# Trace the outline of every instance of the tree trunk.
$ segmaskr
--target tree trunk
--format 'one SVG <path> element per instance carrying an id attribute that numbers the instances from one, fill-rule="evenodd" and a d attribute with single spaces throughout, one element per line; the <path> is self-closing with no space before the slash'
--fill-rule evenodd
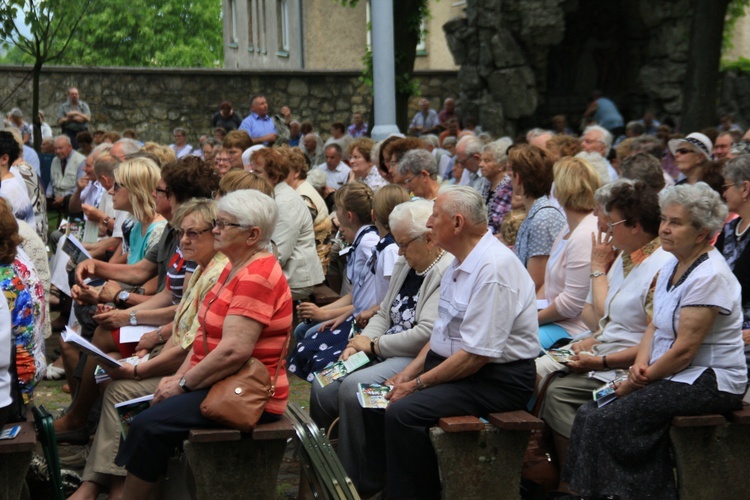
<path id="1" fill-rule="evenodd" d="M 32 99 L 33 146 L 38 154 L 41 150 L 41 146 L 43 139 L 41 129 L 41 123 L 39 119 L 39 82 L 43 61 L 37 59 L 33 67 L 32 72 L 33 81 L 32 86 L 32 90 L 33 94 Z"/>
<path id="2" fill-rule="evenodd" d="M 408 103 L 411 93 L 403 88 L 399 81 L 411 81 L 413 73 L 416 54 L 416 47 L 419 41 L 420 33 L 420 22 L 415 18 L 425 0 L 393 0 L 394 6 L 394 37 L 395 59 L 396 95 L 396 116 L 398 129 L 405 133 L 408 128 L 409 121 L 408 116 Z"/>
<path id="3" fill-rule="evenodd" d="M 687 70 L 683 88 L 683 96 L 681 130 L 687 133 L 713 126 L 717 123 L 717 90 L 723 30 L 729 0 L 693 0 L 693 13 Z"/>

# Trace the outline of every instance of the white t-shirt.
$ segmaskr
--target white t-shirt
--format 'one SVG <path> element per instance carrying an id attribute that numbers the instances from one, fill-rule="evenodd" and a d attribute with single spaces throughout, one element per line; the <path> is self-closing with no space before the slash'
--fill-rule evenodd
<path id="1" fill-rule="evenodd" d="M 8 407 L 12 402 L 11 395 L 11 379 L 9 371 L 11 363 L 11 319 L 9 307 L 4 296 L 0 296 L 0 408 Z"/>
<path id="2" fill-rule="evenodd" d="M 13 178 L 2 180 L 2 184 L 0 187 L 0 194 L 5 198 L 11 202 L 14 216 L 18 219 L 23 220 L 33 227 L 35 227 L 35 218 L 32 204 L 28 196 L 28 192 L 24 183 L 14 176 Z"/>

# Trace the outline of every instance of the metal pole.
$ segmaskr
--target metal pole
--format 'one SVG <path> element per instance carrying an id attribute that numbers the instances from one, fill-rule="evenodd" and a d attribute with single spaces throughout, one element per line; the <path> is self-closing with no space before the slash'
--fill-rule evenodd
<path id="1" fill-rule="evenodd" d="M 394 133 L 400 133 L 396 123 L 395 74 L 394 47 L 393 14 L 393 0 L 378 0 L 371 2 L 372 14 L 372 38 L 374 102 L 375 123 L 371 135 L 374 140 L 382 140 Z"/>

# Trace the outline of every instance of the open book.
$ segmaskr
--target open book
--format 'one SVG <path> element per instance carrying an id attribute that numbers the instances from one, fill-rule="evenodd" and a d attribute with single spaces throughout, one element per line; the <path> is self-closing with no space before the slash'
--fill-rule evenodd
<path id="1" fill-rule="evenodd" d="M 347 361 L 339 360 L 330 364 L 314 374 L 319 384 L 323 387 L 367 364 L 370 360 L 365 352 L 361 351 L 349 357 Z"/>
<path id="2" fill-rule="evenodd" d="M 126 438 L 129 427 L 133 420 L 136 416 L 149 408 L 154 396 L 155 395 L 151 394 L 119 403 L 114 405 L 119 417 L 122 435 L 124 440 Z"/>
<path id="3" fill-rule="evenodd" d="M 98 384 L 111 379 L 107 372 L 103 369 L 101 365 L 97 365 L 94 372 L 95 378 L 96 383 Z M 148 360 L 150 355 L 147 353 L 144 357 L 140 358 L 136 355 L 120 360 L 120 363 L 125 362 L 135 366 Z"/>
<path id="4" fill-rule="evenodd" d="M 64 342 L 74 344 L 83 351 L 93 356 L 101 363 L 113 368 L 116 367 L 122 366 L 118 360 L 106 354 L 97 347 L 79 335 L 69 327 L 66 326 L 65 330 L 60 333 Z"/>

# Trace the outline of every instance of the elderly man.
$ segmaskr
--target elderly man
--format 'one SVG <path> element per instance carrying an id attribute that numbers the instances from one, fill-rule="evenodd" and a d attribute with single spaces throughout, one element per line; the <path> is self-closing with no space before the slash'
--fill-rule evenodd
<path id="1" fill-rule="evenodd" d="M 338 144 L 334 143 L 329 145 L 325 148 L 325 163 L 317 166 L 317 169 L 326 173 L 326 185 L 329 190 L 336 190 L 343 186 L 348 180 L 351 169 L 342 161 L 342 152 L 341 148 Z"/>
<path id="2" fill-rule="evenodd" d="M 69 137 L 74 149 L 78 149 L 78 145 L 76 141 L 76 135 L 80 132 L 88 129 L 88 125 L 91 119 L 91 113 L 87 103 L 79 99 L 79 93 L 77 88 L 72 87 L 68 89 L 68 97 L 67 101 L 59 106 L 57 116 L 57 123 L 61 127 L 63 134 Z"/>
<path id="3" fill-rule="evenodd" d="M 353 138 L 363 137 L 367 136 L 368 130 L 368 124 L 364 120 L 362 113 L 358 112 L 354 112 L 352 119 L 353 123 L 347 128 L 347 134 Z"/>
<path id="4" fill-rule="evenodd" d="M 726 159 L 729 153 L 734 142 L 732 132 L 721 132 L 717 137 L 715 142 L 713 151 L 715 160 L 719 160 Z"/>
<path id="5" fill-rule="evenodd" d="M 289 141 L 289 147 L 296 147 L 300 146 L 300 144 L 303 138 L 300 128 L 300 124 L 297 120 L 292 120 L 289 125 L 290 134 Z"/>
<path id="6" fill-rule="evenodd" d="M 528 143 L 532 145 L 540 148 L 547 149 L 547 143 L 554 135 L 554 133 L 550 131 L 538 128 L 534 128 L 528 131 L 526 136 Z"/>
<path id="7" fill-rule="evenodd" d="M 488 231 L 486 207 L 479 193 L 465 186 L 447 186 L 441 189 L 428 222 L 437 245 L 456 257 L 444 274 L 440 289 L 439 316 L 435 322 L 430 341 L 420 353 L 403 371 L 387 381 L 393 388 L 389 394 L 390 404 L 384 415 L 385 457 L 377 457 L 382 434 L 378 435 L 383 413 L 372 410 L 364 412 L 367 423 L 367 450 L 369 463 L 384 463 L 387 470 L 388 498 L 440 498 L 440 484 L 437 461 L 429 436 L 429 429 L 442 417 L 466 415 L 486 416 L 491 413 L 524 409 L 533 391 L 535 376 L 534 358 L 539 354 L 538 325 L 534 284 L 518 259 Z"/>
<path id="8" fill-rule="evenodd" d="M 430 109 L 430 104 L 428 100 L 424 98 L 419 100 L 419 111 L 414 116 L 409 127 L 408 134 L 418 136 L 425 134 L 434 133 L 437 129 L 439 122 L 438 116 L 435 110 Z"/>
<path id="9" fill-rule="evenodd" d="M 470 186 L 479 192 L 483 180 L 479 171 L 481 156 L 481 151 L 483 144 L 481 140 L 474 136 L 465 136 L 458 141 L 456 148 L 455 162 L 462 166 L 464 170 L 461 178 L 459 184 L 463 186 Z"/>
<path id="10" fill-rule="evenodd" d="M 325 161 L 325 154 L 323 148 L 323 143 L 315 133 L 307 133 L 303 138 L 302 143 L 300 147 L 305 155 L 311 166 L 317 166 L 321 164 Z"/>
<path id="11" fill-rule="evenodd" d="M 437 198 L 440 185 L 437 180 L 438 174 L 437 160 L 430 151 L 422 149 L 407 151 L 398 163 L 399 174 L 404 177 L 404 183 L 407 189 L 416 197 L 422 198 L 426 200 L 433 200 Z"/>
<path id="12" fill-rule="evenodd" d="M 449 120 L 454 119 L 458 120 L 458 116 L 456 112 L 455 105 L 455 100 L 452 98 L 446 98 L 443 105 L 443 109 L 438 113 L 439 124 L 445 125 Z"/>
<path id="13" fill-rule="evenodd" d="M 129 156 L 141 150 L 141 147 L 136 140 L 127 138 L 123 138 L 114 143 L 111 148 L 109 154 L 121 162 L 126 160 L 125 159 Z"/>
<path id="14" fill-rule="evenodd" d="M 620 176 L 607 159 L 612 145 L 612 135 L 605 127 L 594 125 L 586 128 L 581 139 L 581 144 L 584 151 L 588 153 L 597 152 L 603 157 L 607 164 L 607 170 L 610 177 L 609 181 L 617 180 Z"/>
<path id="15" fill-rule="evenodd" d="M 276 141 L 278 133 L 272 118 L 268 113 L 269 107 L 265 96 L 259 94 L 253 96 L 250 101 L 251 109 L 251 114 L 246 117 L 242 122 L 239 129 L 247 132 L 250 136 L 254 144 L 262 143 L 266 146 Z"/>
<path id="16" fill-rule="evenodd" d="M 187 143 L 187 131 L 183 128 L 175 128 L 173 132 L 174 143 L 169 146 L 175 153 L 178 159 L 184 157 L 188 155 L 193 154 L 193 146 Z"/>
<path id="17" fill-rule="evenodd" d="M 76 187 L 78 179 L 83 176 L 83 166 L 85 162 L 85 157 L 73 149 L 73 146 L 68 136 L 62 135 L 55 138 L 54 143 L 55 159 L 53 159 L 51 166 L 51 179 L 46 191 L 47 198 L 50 200 L 48 204 L 55 208 L 62 209 L 66 209 L 67 205 L 67 200 L 73 193 Z"/>

